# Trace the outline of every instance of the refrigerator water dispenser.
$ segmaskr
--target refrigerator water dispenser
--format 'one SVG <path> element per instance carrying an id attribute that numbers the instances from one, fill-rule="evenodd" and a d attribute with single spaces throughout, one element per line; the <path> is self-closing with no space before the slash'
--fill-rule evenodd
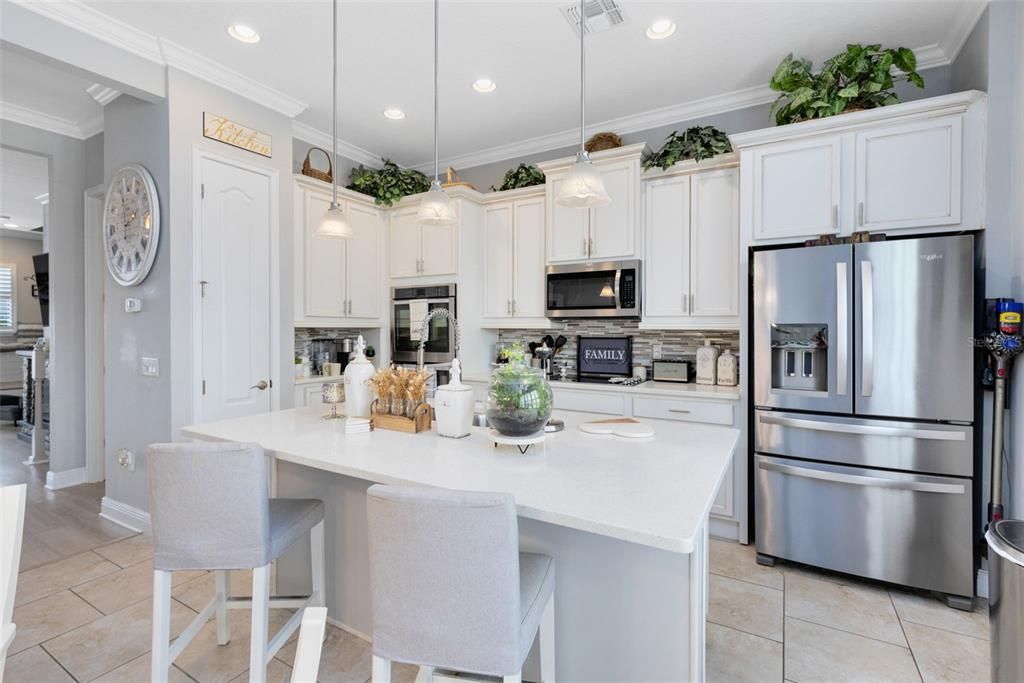
<path id="1" fill-rule="evenodd" d="M 772 389 L 811 391 L 828 391 L 828 367 L 827 324 L 776 324 L 772 326 L 771 339 Z"/>

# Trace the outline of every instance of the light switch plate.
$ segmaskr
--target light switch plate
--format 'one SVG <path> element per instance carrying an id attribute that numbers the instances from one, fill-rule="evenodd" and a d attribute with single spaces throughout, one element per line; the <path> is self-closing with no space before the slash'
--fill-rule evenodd
<path id="1" fill-rule="evenodd" d="M 142 357 L 141 359 L 142 375 L 150 377 L 159 377 L 159 362 L 158 358 L 152 357 Z"/>
<path id="2" fill-rule="evenodd" d="M 135 455 L 131 450 L 125 449 L 118 449 L 118 465 L 130 471 L 135 471 Z"/>
<path id="3" fill-rule="evenodd" d="M 124 301 L 124 309 L 126 313 L 134 313 L 142 311 L 142 303 L 141 299 L 137 298 L 126 298 Z"/>

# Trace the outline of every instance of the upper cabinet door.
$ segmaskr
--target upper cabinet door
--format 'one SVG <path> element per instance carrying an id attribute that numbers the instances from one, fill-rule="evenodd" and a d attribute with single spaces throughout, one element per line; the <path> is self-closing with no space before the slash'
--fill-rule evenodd
<path id="1" fill-rule="evenodd" d="M 841 184 L 841 135 L 835 134 L 803 140 L 766 145 L 753 150 L 753 182 L 751 187 L 753 207 L 753 239 L 765 239 L 813 236 L 838 233 Z"/>
<path id="2" fill-rule="evenodd" d="M 691 194 L 691 316 L 738 316 L 739 260 L 739 224 L 738 169 L 733 168 L 696 174 L 692 177 Z"/>
<path id="3" fill-rule="evenodd" d="M 320 219 L 330 207 L 330 195 L 315 192 L 305 191 L 305 218 L 303 227 L 305 232 L 304 304 L 302 314 L 303 318 L 333 317 L 338 318 L 344 317 L 346 296 L 345 287 L 345 240 L 318 238 L 314 234 Z"/>
<path id="4" fill-rule="evenodd" d="M 551 178 L 548 183 L 548 209 L 547 259 L 548 263 L 586 260 L 590 214 L 589 210 L 558 205 L 554 200 L 560 189 L 563 178 Z"/>
<path id="5" fill-rule="evenodd" d="M 959 224 L 961 220 L 962 118 L 957 115 L 919 121 L 856 134 L 856 229 L 870 231 Z"/>
<path id="6" fill-rule="evenodd" d="M 351 202 L 347 202 L 347 216 L 353 232 L 353 238 L 347 241 L 347 292 L 348 308 L 347 317 L 372 319 L 381 317 L 380 238 L 382 224 L 379 212 L 375 209 Z"/>
<path id="7" fill-rule="evenodd" d="M 514 265 L 513 313 L 517 317 L 527 317 L 544 318 L 545 311 L 545 202 L 543 197 L 515 201 L 514 209 Z"/>
<path id="8" fill-rule="evenodd" d="M 591 210 L 590 243 L 589 258 L 593 260 L 620 258 L 627 258 L 635 256 L 636 207 L 639 177 L 639 161 L 629 160 L 600 166 L 605 188 L 611 199 L 611 204 Z"/>
<path id="9" fill-rule="evenodd" d="M 689 283 L 690 206 L 691 177 L 681 176 L 667 179 L 651 181 L 646 184 L 646 216 L 647 224 L 646 241 L 644 314 L 646 318 L 682 317 L 688 314 Z"/>
<path id="10" fill-rule="evenodd" d="M 484 213 L 484 249 L 483 316 L 490 318 L 504 318 L 512 316 L 513 287 L 513 229 L 514 211 L 512 201 L 487 207 Z"/>
<path id="11" fill-rule="evenodd" d="M 457 271 L 457 257 L 458 221 L 454 224 L 447 226 L 421 226 L 420 232 L 421 256 L 421 262 L 420 275 L 454 275 Z M 454 201 L 457 211 L 458 203 Z"/>
<path id="12" fill-rule="evenodd" d="M 420 227 L 417 220 L 418 207 L 414 207 L 392 211 L 390 221 L 390 263 L 391 277 L 414 277 L 419 275 L 420 255 Z"/>

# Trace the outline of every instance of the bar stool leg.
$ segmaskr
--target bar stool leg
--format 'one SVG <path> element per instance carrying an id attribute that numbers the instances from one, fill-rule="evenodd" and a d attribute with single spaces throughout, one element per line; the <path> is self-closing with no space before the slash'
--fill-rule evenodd
<path id="1" fill-rule="evenodd" d="M 231 636 L 230 615 L 230 611 L 227 605 L 227 601 L 230 597 L 230 586 L 229 573 L 226 571 L 214 571 L 215 578 L 216 594 L 218 604 L 216 613 L 217 631 L 217 641 L 218 645 L 227 645 L 230 641 Z"/>
<path id="2" fill-rule="evenodd" d="M 554 610 L 555 594 L 552 593 L 545 607 L 539 629 L 539 638 L 541 677 L 542 683 L 554 683 L 556 677 L 555 658 L 555 633 Z"/>
<path id="3" fill-rule="evenodd" d="M 374 655 L 372 658 L 372 668 L 371 683 L 391 683 L 391 661 L 387 659 Z"/>
<path id="4" fill-rule="evenodd" d="M 154 605 L 152 635 L 151 680 L 155 683 L 167 683 L 168 679 L 170 663 L 170 634 L 171 582 L 172 572 L 154 569 L 153 599 Z"/>
<path id="5" fill-rule="evenodd" d="M 311 559 L 312 595 L 311 606 L 326 606 L 325 585 L 325 528 L 323 519 L 311 529 Z"/>
<path id="6" fill-rule="evenodd" d="M 417 673 L 414 683 L 432 683 L 434 675 L 434 667 L 420 666 Z"/>
<path id="7" fill-rule="evenodd" d="M 252 603 L 249 683 L 265 683 L 266 677 L 268 638 L 269 612 L 270 564 L 252 569 Z"/>
<path id="8" fill-rule="evenodd" d="M 509 675 L 503 677 L 503 683 L 522 683 L 522 675 L 521 671 L 515 674 Z"/>

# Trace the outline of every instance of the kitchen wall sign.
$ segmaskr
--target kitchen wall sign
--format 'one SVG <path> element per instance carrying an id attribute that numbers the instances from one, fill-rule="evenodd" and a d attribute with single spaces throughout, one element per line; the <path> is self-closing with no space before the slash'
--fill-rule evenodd
<path id="1" fill-rule="evenodd" d="M 632 373 L 632 337 L 590 337 L 578 336 L 577 341 L 577 378 L 581 381 L 600 381 L 615 377 L 630 377 Z"/>
<path id="2" fill-rule="evenodd" d="M 244 126 L 225 117 L 208 112 L 204 112 L 203 119 L 203 133 L 204 137 L 270 158 L 272 154 L 272 138 L 270 134 L 248 127 Z"/>

